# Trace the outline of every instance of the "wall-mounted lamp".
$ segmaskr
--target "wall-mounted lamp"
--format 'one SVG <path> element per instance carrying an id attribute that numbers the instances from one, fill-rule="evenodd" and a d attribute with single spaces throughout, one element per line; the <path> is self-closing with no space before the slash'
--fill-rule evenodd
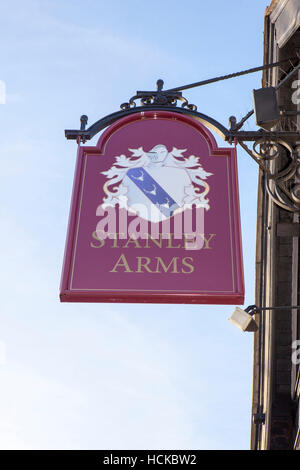
<path id="1" fill-rule="evenodd" d="M 253 318 L 252 316 L 256 312 L 253 312 L 251 316 L 251 314 L 247 310 L 251 308 L 249 307 L 244 310 L 239 307 L 236 307 L 233 313 L 229 319 L 232 323 L 243 331 L 246 332 L 254 332 L 258 330 L 258 326 L 256 322 Z"/>
<path id="2" fill-rule="evenodd" d="M 248 332 L 254 332 L 258 330 L 258 326 L 256 322 L 253 317 L 253 315 L 258 314 L 265 310 L 282 310 L 286 309 L 291 310 L 295 309 L 300 310 L 300 305 L 294 306 L 284 306 L 262 307 L 258 307 L 255 305 L 249 305 L 245 310 L 237 306 L 229 319 L 232 323 L 243 331 Z"/>

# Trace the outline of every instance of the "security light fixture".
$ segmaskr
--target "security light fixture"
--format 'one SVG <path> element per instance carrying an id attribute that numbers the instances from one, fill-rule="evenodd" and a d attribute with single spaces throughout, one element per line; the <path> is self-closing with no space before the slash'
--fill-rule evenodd
<path id="1" fill-rule="evenodd" d="M 239 328 L 243 331 L 248 332 L 254 332 L 258 330 L 258 326 L 256 322 L 253 318 L 247 311 L 240 308 L 241 307 L 236 307 L 233 313 L 229 319 L 229 321 Z"/>
<path id="2" fill-rule="evenodd" d="M 277 306 L 259 307 L 255 305 L 250 305 L 244 310 L 239 307 L 236 307 L 232 315 L 229 319 L 231 322 L 243 331 L 254 332 L 258 330 L 258 326 L 252 315 L 260 314 L 264 311 L 296 310 L 300 311 L 300 305 Z"/>
<path id="3" fill-rule="evenodd" d="M 280 119 L 280 113 L 277 101 L 276 92 L 276 87 L 265 87 L 257 90 L 253 90 L 254 105 L 254 109 L 256 120 L 256 124 L 262 128 L 266 130 L 270 130 Z"/>

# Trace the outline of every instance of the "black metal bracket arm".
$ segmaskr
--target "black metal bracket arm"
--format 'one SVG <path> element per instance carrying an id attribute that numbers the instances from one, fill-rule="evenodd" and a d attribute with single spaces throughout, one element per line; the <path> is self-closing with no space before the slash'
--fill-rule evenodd
<path id="1" fill-rule="evenodd" d="M 248 314 L 253 316 L 254 315 L 259 314 L 263 311 L 284 310 L 294 310 L 292 309 L 300 310 L 300 305 L 293 306 L 295 305 L 289 306 L 279 306 L 263 307 L 259 307 L 255 305 L 249 305 L 245 310 Z"/>

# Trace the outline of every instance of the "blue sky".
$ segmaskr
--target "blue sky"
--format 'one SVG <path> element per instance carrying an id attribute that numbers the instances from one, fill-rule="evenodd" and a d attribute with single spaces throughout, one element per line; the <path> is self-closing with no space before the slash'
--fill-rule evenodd
<path id="1" fill-rule="evenodd" d="M 25 2 L 13 0 L 1 4 L 0 27 L 0 79 L 6 83 L 6 104 L 0 104 L 1 128 L 0 150 L 1 166 L 1 244 L 0 375 L 0 449 L 248 449 L 250 437 L 252 377 L 252 334 L 244 334 L 227 321 L 234 306 L 196 306 L 84 304 L 59 304 L 58 294 L 76 152 L 76 143 L 64 139 L 64 128 L 78 128 L 81 113 L 89 115 L 89 124 L 116 110 L 139 89 L 154 89 L 157 78 L 162 78 L 168 88 L 260 65 L 262 60 L 263 18 L 268 2 L 259 0 L 240 0 L 207 2 L 191 0 L 176 4 L 170 0 L 148 2 L 131 0 L 123 1 L 29 0 Z M 232 114 L 241 119 L 252 107 L 252 89 L 261 87 L 259 73 L 183 92 L 190 102 L 225 125 Z M 247 306 L 253 303 L 256 215 L 257 166 L 240 148 L 238 158 Z M 244 127 L 248 130 L 256 126 L 252 119 Z"/>

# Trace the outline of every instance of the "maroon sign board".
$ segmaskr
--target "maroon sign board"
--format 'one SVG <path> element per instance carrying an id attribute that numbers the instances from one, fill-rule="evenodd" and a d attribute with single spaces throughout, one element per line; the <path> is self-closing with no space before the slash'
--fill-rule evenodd
<path id="1" fill-rule="evenodd" d="M 123 117 L 105 130 L 95 146 L 79 145 L 63 267 L 60 294 L 61 302 L 130 302 L 220 304 L 244 304 L 244 290 L 236 156 L 235 147 L 219 148 L 212 134 L 200 122 L 186 115 L 168 111 L 144 111 Z"/>

